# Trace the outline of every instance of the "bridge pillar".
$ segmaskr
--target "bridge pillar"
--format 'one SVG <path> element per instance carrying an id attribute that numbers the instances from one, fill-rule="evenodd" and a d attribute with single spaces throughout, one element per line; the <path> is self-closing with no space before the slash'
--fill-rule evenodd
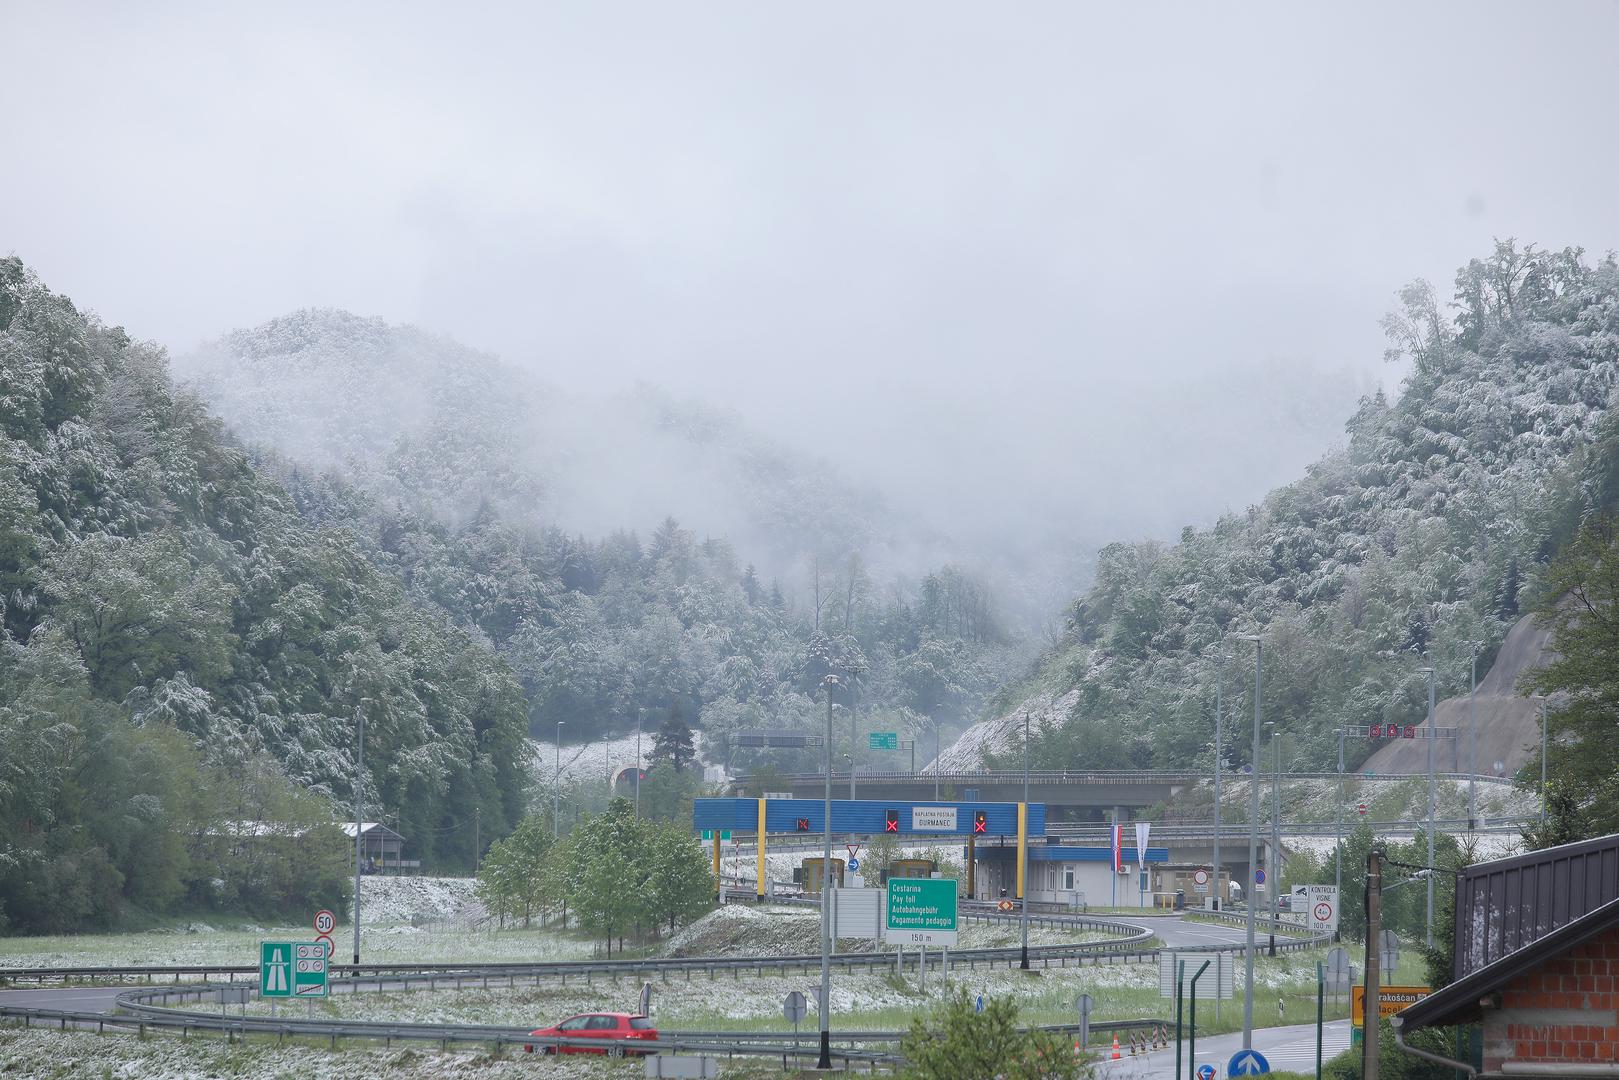
<path id="1" fill-rule="evenodd" d="M 969 831 L 967 849 L 967 895 L 969 900 L 976 899 L 975 882 L 975 834 Z"/>
<path id="2" fill-rule="evenodd" d="M 758 801 L 757 831 L 756 880 L 756 901 L 761 903 L 765 900 L 766 878 L 766 811 L 767 799 L 760 797 Z"/>
<path id="3" fill-rule="evenodd" d="M 1020 802 L 1017 806 L 1017 825 L 1018 831 L 1017 840 L 1016 897 L 1021 901 L 1025 894 L 1025 880 L 1027 853 L 1027 804 Z"/>

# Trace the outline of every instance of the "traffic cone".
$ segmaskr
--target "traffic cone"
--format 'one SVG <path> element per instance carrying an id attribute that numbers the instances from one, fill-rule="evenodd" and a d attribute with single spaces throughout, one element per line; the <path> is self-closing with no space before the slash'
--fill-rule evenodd
<path id="1" fill-rule="evenodd" d="M 1111 1050 L 1110 1059 L 1118 1061 L 1121 1057 L 1119 1042 L 1116 1033 L 1113 1037 Z"/>

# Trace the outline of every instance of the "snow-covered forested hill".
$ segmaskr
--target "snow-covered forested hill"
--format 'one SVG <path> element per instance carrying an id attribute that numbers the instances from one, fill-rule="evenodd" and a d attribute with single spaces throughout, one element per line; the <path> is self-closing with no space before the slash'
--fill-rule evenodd
<path id="1" fill-rule="evenodd" d="M 709 760 L 731 761 L 729 734 L 739 729 L 818 724 L 821 680 L 830 671 L 851 678 L 867 726 L 915 733 L 937 718 L 949 729 L 974 719 L 987 695 L 1025 667 L 1033 652 L 1007 624 L 985 580 L 954 565 L 900 573 L 895 547 L 926 548 L 927 537 L 900 538 L 880 499 L 846 483 L 829 467 L 753 434 L 732 416 L 674 401 L 651 388 L 600 401 L 565 395 L 449 340 L 339 312 L 303 311 L 216 342 L 179 363 L 192 383 L 280 478 L 309 522 L 357 528 L 375 563 L 402 580 L 413 598 L 435 607 L 503 655 L 527 690 L 533 733 L 546 738 L 561 719 L 568 744 L 632 730 L 639 719 L 650 733 L 673 716 L 702 730 Z"/>
<path id="2" fill-rule="evenodd" d="M 30 929 L 69 929 L 112 922 L 125 902 L 158 912 L 172 906 L 339 903 L 347 857 L 329 800 L 352 806 L 357 714 L 367 718 L 366 795 L 428 865 L 464 858 L 466 828 L 480 810 L 484 828 L 497 836 L 523 810 L 525 702 L 506 664 L 371 561 L 348 529 L 303 518 L 285 488 L 259 472 L 197 400 L 174 389 L 162 351 L 80 312 L 13 259 L 0 260 L 0 887 L 0 918 Z M 266 837 L 299 835 L 296 860 Z"/>
<path id="3" fill-rule="evenodd" d="M 1013 748 L 1025 698 L 1036 723 L 1034 760 L 1042 767 L 1168 767 L 1210 761 L 1217 679 L 1224 678 L 1227 723 L 1251 714 L 1255 649 L 1242 635 L 1263 635 L 1263 712 L 1286 732 L 1289 763 L 1322 768 L 1335 764 L 1337 724 L 1418 723 L 1426 711 L 1426 663 L 1436 667 L 1441 697 L 1466 691 L 1472 651 L 1481 650 L 1480 672 L 1535 595 L 1538 573 L 1598 499 L 1590 476 L 1612 466 L 1615 420 L 1610 412 L 1619 378 L 1619 270 L 1611 257 L 1592 264 L 1577 251 L 1544 252 L 1507 243 L 1459 271 L 1452 307 L 1421 282 L 1402 292 L 1403 309 L 1386 320 L 1395 356 L 1409 356 L 1414 364 L 1397 400 L 1367 397 L 1348 423 L 1348 445 L 1313 464 L 1304 477 L 1203 531 L 1187 529 L 1177 544 L 1116 543 L 1101 551 L 1094 587 L 1074 604 L 1063 641 L 1045 657 L 1036 682 L 1001 698 L 998 718 L 967 733 L 950 759 L 959 767 Z M 1230 762 L 1248 759 L 1247 739 L 1227 739 Z M 1351 767 L 1372 748 L 1350 742 Z"/>
<path id="4" fill-rule="evenodd" d="M 595 536 L 618 530 L 646 532 L 673 516 L 704 536 L 723 536 L 770 574 L 798 573 L 813 560 L 860 550 L 868 561 L 885 561 L 887 545 L 927 546 L 928 536 L 906 535 L 875 492 L 855 486 L 824 461 L 793 452 L 747 427 L 736 415 L 674 398 L 648 385 L 619 395 L 597 396 L 567 392 L 445 337 L 335 310 L 300 310 L 251 329 L 239 330 L 175 360 L 177 372 L 249 443 L 263 444 L 303 467 L 336 469 L 372 495 L 458 523 L 489 507 L 509 522 Z"/>

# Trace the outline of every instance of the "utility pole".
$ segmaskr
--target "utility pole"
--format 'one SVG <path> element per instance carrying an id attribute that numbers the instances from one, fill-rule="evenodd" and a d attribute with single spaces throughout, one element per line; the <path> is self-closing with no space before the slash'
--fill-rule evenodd
<path id="1" fill-rule="evenodd" d="M 565 721 L 558 720 L 556 724 L 556 739 L 555 743 L 556 757 L 556 762 L 553 795 L 553 836 L 556 840 L 560 835 L 560 734 Z"/>
<path id="2" fill-rule="evenodd" d="M 1470 833 L 1476 830 L 1477 824 L 1476 802 L 1477 746 L 1476 699 L 1477 683 L 1476 669 L 1478 656 L 1476 650 L 1471 657 L 1470 664 L 1469 733 L 1468 794 L 1468 828 Z"/>
<path id="3" fill-rule="evenodd" d="M 363 746 L 365 715 L 363 698 L 356 710 L 358 728 L 356 773 L 355 778 L 356 820 L 355 876 L 353 910 L 353 964 L 357 966 L 360 962 L 360 919 L 361 875 L 363 848 Z"/>
<path id="4" fill-rule="evenodd" d="M 1027 843 L 1021 845 L 1020 858 L 1021 862 L 1019 874 L 1024 886 L 1020 900 L 1021 946 L 1020 957 L 1020 969 L 1029 970 L 1028 945 L 1029 919 L 1028 920 L 1029 888 L 1027 855 Z M 1024 709 L 1024 739 L 1023 812 L 1026 816 L 1029 799 L 1030 767 L 1030 725 L 1029 711 Z"/>
<path id="5" fill-rule="evenodd" d="M 1367 918 L 1367 934 L 1365 960 L 1365 1014 L 1367 1021 L 1364 1027 L 1362 1072 L 1363 1080 L 1378 1080 L 1378 1044 L 1380 1015 L 1381 912 L 1382 866 L 1383 851 L 1375 848 L 1368 854 L 1365 903 Z"/>
<path id="6" fill-rule="evenodd" d="M 831 1069 L 829 1016 L 830 1008 L 830 927 L 832 896 L 832 842 L 831 838 L 832 786 L 833 692 L 838 683 L 838 676 L 829 674 L 825 677 L 826 701 L 826 735 L 824 749 L 824 850 L 821 880 L 821 975 L 819 1012 L 820 1034 L 818 1068 L 825 1071 Z"/>
<path id="7" fill-rule="evenodd" d="M 940 732 L 938 719 L 934 716 L 933 721 L 935 736 L 935 758 L 932 766 L 935 779 L 934 800 L 938 801 L 940 797 L 940 781 L 939 777 L 940 769 Z"/>
<path id="8" fill-rule="evenodd" d="M 474 844 L 475 864 L 475 876 L 481 867 L 481 807 L 475 807 L 475 840 Z"/>
<path id="9" fill-rule="evenodd" d="M 1213 779 L 1214 799 L 1213 880 L 1214 911 L 1222 910 L 1221 883 L 1221 834 L 1222 816 L 1221 793 L 1221 774 L 1223 770 L 1222 743 L 1223 715 L 1223 668 L 1225 660 L 1225 652 L 1222 644 L 1218 657 L 1216 686 L 1214 775 Z"/>
<path id="10" fill-rule="evenodd" d="M 1255 646 L 1254 718 L 1253 724 L 1250 784 L 1251 806 L 1249 817 L 1249 876 L 1246 882 L 1245 897 L 1247 902 L 1246 939 L 1246 980 L 1243 1025 L 1243 1049 L 1252 1049 L 1257 888 L 1255 881 L 1258 862 L 1258 821 L 1260 813 L 1260 797 L 1259 793 L 1261 752 L 1260 746 L 1262 723 L 1262 640 L 1259 635 L 1248 635 Z"/>
<path id="11" fill-rule="evenodd" d="M 1427 835 L 1427 866 L 1433 867 L 1435 858 L 1435 839 L 1434 835 L 1437 798 L 1435 762 L 1437 735 L 1435 709 L 1435 669 L 1431 665 L 1426 669 L 1428 677 L 1428 716 L 1427 720 L 1428 750 L 1428 811 L 1426 831 Z M 1426 891 L 1426 946 L 1432 950 L 1433 944 L 1435 887 L 1433 873 L 1427 874 Z"/>
<path id="12" fill-rule="evenodd" d="M 645 708 L 638 708 L 637 713 L 635 779 L 634 799 L 636 820 L 640 821 L 640 794 L 642 763 L 642 733 Z"/>

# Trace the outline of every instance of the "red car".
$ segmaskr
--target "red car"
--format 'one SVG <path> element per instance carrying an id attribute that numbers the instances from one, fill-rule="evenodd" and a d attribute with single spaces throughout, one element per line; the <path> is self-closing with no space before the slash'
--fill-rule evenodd
<path id="1" fill-rule="evenodd" d="M 656 1040 L 659 1034 L 647 1016 L 621 1013 L 588 1013 L 574 1016 L 552 1027 L 531 1031 L 532 1036 L 627 1040 Z M 543 1053 L 585 1053 L 621 1057 L 631 1054 L 652 1054 L 652 1050 L 638 1051 L 619 1045 L 603 1047 L 571 1045 L 541 1047 Z M 531 1053 L 535 1048 L 531 1043 L 524 1048 Z"/>

